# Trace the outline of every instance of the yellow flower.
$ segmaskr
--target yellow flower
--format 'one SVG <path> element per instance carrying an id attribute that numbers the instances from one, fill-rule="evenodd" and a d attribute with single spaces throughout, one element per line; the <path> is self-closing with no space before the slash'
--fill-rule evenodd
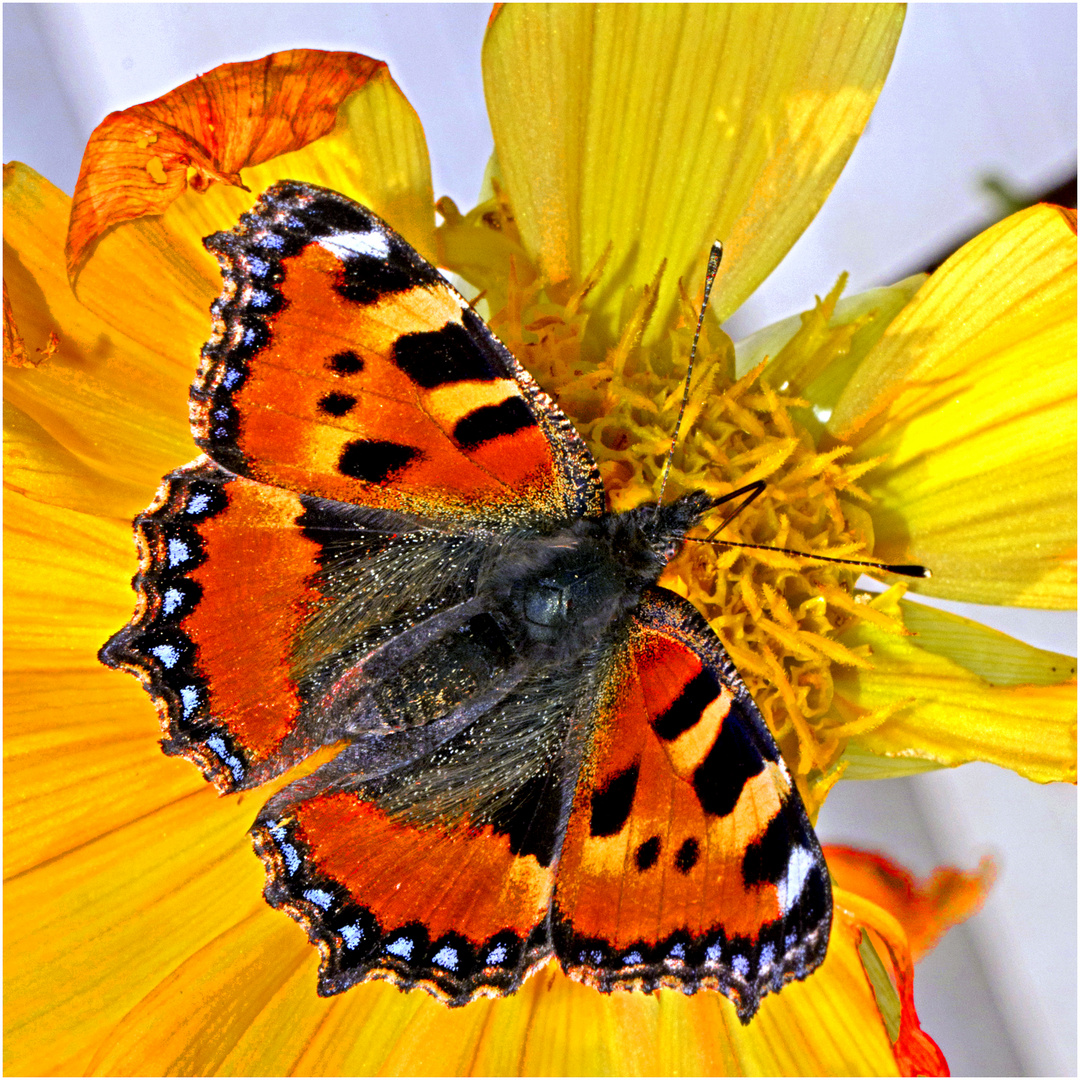
<path id="1" fill-rule="evenodd" d="M 1017 214 L 967 246 L 929 280 L 838 303 L 834 292 L 798 328 L 778 327 L 735 349 L 719 326 L 784 255 L 826 197 L 866 121 L 887 70 L 903 16 L 894 8 L 716 6 L 503 8 L 490 26 L 483 61 L 496 147 L 488 200 L 464 216 L 446 201 L 438 232 L 420 123 L 382 65 L 358 56 L 298 51 L 218 69 L 154 102 L 108 118 L 91 137 L 73 201 L 21 165 L 6 167 L 5 367 L 6 703 L 6 1062 L 9 1073 L 619 1072 L 890 1073 L 945 1065 L 913 1014 L 909 952 L 976 907 L 989 879 L 953 874 L 905 904 L 865 857 L 829 851 L 838 908 L 827 960 L 812 977 L 768 997 L 748 1028 L 719 994 L 600 995 L 547 968 L 512 997 L 451 1011 L 424 995 L 369 983 L 330 1001 L 314 996 L 316 956 L 297 926 L 261 901 L 262 872 L 245 833 L 265 793 L 218 800 L 191 767 L 156 750 L 153 711 L 139 686 L 97 665 L 96 649 L 131 616 L 131 522 L 164 474 L 193 456 L 185 399 L 220 279 L 200 237 L 232 224 L 258 191 L 285 176 L 331 186 L 373 207 L 423 252 L 481 288 L 497 332 L 557 398 L 589 441 L 616 509 L 653 497 L 681 398 L 693 302 L 712 237 L 727 245 L 667 495 L 699 487 L 719 493 L 761 478 L 767 490 L 722 536 L 819 553 L 931 564 L 937 595 L 1053 608 L 1075 599 L 1074 484 L 1066 463 L 1075 452 L 1075 221 L 1048 207 Z M 1039 780 L 1076 779 L 1072 663 L 899 597 L 856 595 L 851 568 L 757 550 L 690 545 L 664 581 L 704 610 L 750 684 L 814 813 L 842 769 L 882 775 L 982 758 Z M 700 72 L 724 73 L 703 96 Z"/>

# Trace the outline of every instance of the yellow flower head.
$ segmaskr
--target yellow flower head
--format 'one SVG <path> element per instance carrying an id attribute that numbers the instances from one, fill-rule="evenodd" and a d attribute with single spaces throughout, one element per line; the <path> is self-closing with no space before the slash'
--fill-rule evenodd
<path id="1" fill-rule="evenodd" d="M 496 148 L 483 201 L 466 215 L 443 199 L 436 230 L 427 154 L 419 121 L 382 64 L 360 56 L 299 50 L 217 69 L 156 101 L 109 117 L 92 135 L 72 201 L 21 164 L 5 167 L 5 292 L 7 1067 L 12 1073 L 173 1072 L 909 1073 L 942 1071 L 945 1061 L 914 1016 L 911 959 L 978 906 L 992 874 L 945 871 L 923 887 L 884 859 L 827 848 L 837 907 L 828 957 L 815 974 L 767 998 L 748 1028 L 720 994 L 599 995 L 548 966 L 512 997 L 449 1010 L 426 996 L 371 983 L 329 1000 L 314 995 L 316 956 L 296 926 L 261 901 L 262 872 L 245 835 L 258 804 L 245 796 L 218 800 L 191 768 L 157 752 L 152 713 L 140 688 L 97 665 L 96 650 L 130 616 L 131 522 L 163 475 L 195 455 L 186 419 L 187 391 L 220 281 L 200 238 L 233 224 L 257 193 L 285 176 L 334 188 L 374 208 L 418 249 L 475 288 L 495 330 L 574 421 L 599 463 L 612 509 L 654 500 L 675 429 L 708 245 L 721 236 L 726 252 L 704 328 L 665 499 L 699 488 L 719 496 L 758 480 L 765 492 L 718 536 L 733 545 L 688 544 L 663 581 L 703 611 L 744 675 L 814 815 L 839 775 L 888 775 L 985 759 L 1037 780 L 1076 780 L 1074 663 L 903 598 L 903 585 L 874 596 L 856 592 L 854 568 L 745 545 L 932 567 L 916 590 L 986 602 L 1062 608 L 1075 602 L 1075 215 L 1035 206 L 986 231 L 929 278 L 842 300 L 839 285 L 801 318 L 734 346 L 720 326 L 780 260 L 822 204 L 868 118 L 891 60 L 903 13 L 892 6 L 610 6 L 502 7 L 489 26 L 483 64 Z M 707 95 L 700 92 L 700 72 L 719 72 Z"/>

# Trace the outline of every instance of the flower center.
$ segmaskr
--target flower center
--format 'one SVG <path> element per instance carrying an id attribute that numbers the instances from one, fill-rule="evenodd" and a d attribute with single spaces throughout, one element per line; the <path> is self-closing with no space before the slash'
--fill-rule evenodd
<path id="1" fill-rule="evenodd" d="M 831 666 L 836 662 L 867 666 L 867 659 L 843 647 L 836 635 L 867 609 L 853 594 L 856 570 L 783 553 L 738 547 L 739 542 L 834 556 L 861 556 L 873 546 L 868 516 L 851 500 L 867 498 L 855 484 L 866 465 L 844 466 L 845 447 L 820 450 L 811 431 L 797 421 L 807 402 L 773 389 L 762 376 L 763 364 L 736 380 L 733 345 L 716 323 L 707 319 L 698 349 L 689 402 L 674 452 L 665 501 L 699 488 L 719 497 L 753 481 L 765 481 L 765 491 L 720 533 L 723 543 L 687 543 L 665 572 L 660 583 L 691 600 L 706 615 L 745 680 L 796 777 L 813 816 L 838 773 L 832 769 L 845 746 L 844 717 L 834 711 Z M 537 281 L 525 287 L 510 277 L 508 304 L 492 321 L 495 331 L 569 416 L 588 443 L 604 479 L 610 510 L 624 510 L 656 499 L 681 400 L 696 314 L 688 300 L 679 321 L 657 345 L 640 344 L 654 294 L 649 289 L 626 298 L 624 329 L 618 343 L 605 349 L 589 342 L 583 289 L 559 303 Z M 737 504 L 720 507 L 697 533 L 703 540 Z"/>

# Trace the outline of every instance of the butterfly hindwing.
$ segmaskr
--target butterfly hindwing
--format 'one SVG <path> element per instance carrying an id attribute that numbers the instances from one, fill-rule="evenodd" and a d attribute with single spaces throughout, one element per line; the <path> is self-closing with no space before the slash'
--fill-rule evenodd
<path id="1" fill-rule="evenodd" d="M 549 914 L 560 849 L 581 754 L 582 733 L 574 719 L 589 682 L 588 663 L 579 671 L 529 679 L 487 712 L 434 734 L 435 747 L 425 742 L 425 727 L 398 736 L 399 761 L 385 760 L 385 739 L 358 741 L 333 762 L 280 792 L 262 811 L 252 832 L 268 870 L 267 900 L 298 918 L 323 953 L 319 992 L 330 995 L 371 977 L 389 979 L 405 989 L 419 984 L 454 1005 L 481 995 L 512 992 L 528 973 L 551 954 Z"/>
<path id="2" fill-rule="evenodd" d="M 603 489 L 589 453 L 574 428 L 448 282 L 375 214 L 335 192 L 287 180 L 271 188 L 233 230 L 216 234 L 205 241 L 221 263 L 226 288 L 213 309 L 215 325 L 190 397 L 192 426 L 199 446 L 231 472 L 298 492 L 358 505 L 382 507 L 461 525 L 469 521 L 503 527 L 516 523 L 544 524 L 603 511 Z"/>
<path id="3" fill-rule="evenodd" d="M 831 899 L 825 862 L 799 796 L 757 708 L 712 630 L 692 606 L 666 589 L 653 588 L 646 594 L 610 657 L 596 700 L 592 744 L 584 761 L 560 861 L 553 906 L 555 951 L 567 972 L 604 990 L 622 986 L 720 989 L 734 1000 L 744 1020 L 755 1012 L 761 995 L 809 973 L 825 954 L 831 918 Z"/>
<path id="4" fill-rule="evenodd" d="M 153 504 L 135 519 L 135 531 L 141 564 L 134 582 L 140 602 L 133 620 L 101 649 L 103 662 L 137 673 L 156 701 L 162 721 L 165 753 L 182 755 L 197 763 L 222 792 L 257 785 L 312 749 L 296 737 L 295 724 L 301 702 L 289 669 L 289 640 L 304 606 L 314 597 L 308 579 L 317 568 L 316 547 L 296 525 L 304 510 L 297 495 L 233 476 L 204 457 L 166 476 Z M 239 641 L 244 642 L 245 660 L 238 662 Z"/>
<path id="5" fill-rule="evenodd" d="M 323 746 L 351 736 L 365 725 L 383 728 L 387 725 L 336 700 L 334 687 L 371 652 L 416 624 L 468 599 L 486 544 L 472 536 L 445 533 L 389 511 L 337 504 L 235 476 L 205 457 L 166 476 L 155 502 L 135 520 L 141 567 L 134 581 L 140 603 L 133 620 L 101 649 L 103 662 L 136 673 L 155 699 L 162 719 L 165 753 L 187 756 L 222 792 L 258 786 Z"/>

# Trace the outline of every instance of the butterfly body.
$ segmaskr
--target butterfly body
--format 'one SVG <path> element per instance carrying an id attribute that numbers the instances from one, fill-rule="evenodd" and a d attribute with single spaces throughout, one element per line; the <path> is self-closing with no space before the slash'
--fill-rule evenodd
<path id="1" fill-rule="evenodd" d="M 553 953 L 569 974 L 601 989 L 718 988 L 748 1021 L 763 995 L 811 972 L 825 955 L 831 911 L 827 871 L 795 787 L 758 710 L 714 633 L 690 603 L 655 584 L 685 535 L 716 502 L 699 491 L 662 506 L 608 513 L 596 465 L 574 428 L 440 275 L 370 211 L 324 189 L 285 181 L 269 191 L 234 230 L 208 238 L 226 279 L 191 397 L 192 428 L 205 456 L 166 477 L 154 503 L 135 520 L 140 559 L 137 615 L 102 650 L 103 662 L 137 673 L 159 706 L 166 752 L 189 757 L 223 792 L 256 786 L 326 745 L 341 745 L 336 758 L 277 793 L 261 811 L 251 832 L 267 868 L 266 899 L 300 920 L 322 953 L 319 993 L 336 993 L 373 976 L 426 989 L 452 1004 L 511 991 Z"/>

